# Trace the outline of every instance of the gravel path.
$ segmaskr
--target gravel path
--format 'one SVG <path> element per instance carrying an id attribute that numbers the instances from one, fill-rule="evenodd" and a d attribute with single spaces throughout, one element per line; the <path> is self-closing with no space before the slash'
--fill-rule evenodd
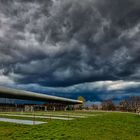
<path id="1" fill-rule="evenodd" d="M 0 115 L 5 116 L 10 116 L 21 117 L 25 117 L 29 118 L 27 117 L 31 118 L 35 118 L 33 117 L 38 118 L 43 118 L 52 119 L 65 120 L 73 120 L 75 118 L 68 118 L 60 117 L 46 116 L 41 116 L 27 115 L 21 115 L 7 114 L 0 114 Z"/>
<path id="2" fill-rule="evenodd" d="M 4 118 L 0 118 L 0 121 L 4 122 L 8 122 L 20 124 L 33 125 L 35 125 L 47 123 L 48 122 L 36 121 L 26 120 L 14 119 Z"/>

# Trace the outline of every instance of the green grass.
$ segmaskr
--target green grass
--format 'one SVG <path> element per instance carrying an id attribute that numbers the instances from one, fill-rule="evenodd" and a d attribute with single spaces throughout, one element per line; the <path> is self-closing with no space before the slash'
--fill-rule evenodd
<path id="1" fill-rule="evenodd" d="M 92 113 L 85 113 L 88 114 L 101 114 L 96 116 L 91 116 L 87 118 L 81 118 L 75 119 L 71 121 L 56 120 L 44 119 L 38 119 L 36 120 L 46 121 L 49 123 L 45 124 L 32 126 L 24 125 L 9 123 L 0 122 L 0 140 L 140 140 L 140 116 L 134 114 L 124 113 L 104 113 L 94 112 Z M 38 115 L 42 115 L 45 113 L 41 112 L 37 112 Z M 56 112 L 56 114 L 64 114 L 64 112 Z M 75 114 L 74 112 L 70 112 L 67 114 Z M 12 118 L 20 118 L 22 117 L 9 117 Z M 81 114 L 81 112 L 77 112 L 76 114 Z M 21 119 L 26 119 L 28 118 L 23 118 Z"/>

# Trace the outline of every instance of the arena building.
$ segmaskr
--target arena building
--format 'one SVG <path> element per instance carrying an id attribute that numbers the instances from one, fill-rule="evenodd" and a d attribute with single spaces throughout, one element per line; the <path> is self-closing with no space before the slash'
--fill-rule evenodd
<path id="1" fill-rule="evenodd" d="M 61 97 L 53 96 L 50 95 L 33 92 L 22 90 L 10 88 L 4 87 L 0 87 L 0 98 L 4 101 L 0 103 L 0 111 L 33 111 L 38 110 L 36 111 L 43 110 L 45 111 L 50 110 L 60 110 L 73 109 L 74 105 L 81 104 L 82 104 L 82 101 L 65 98 Z M 23 102 L 17 104 L 14 100 L 22 100 Z M 26 103 L 23 101 L 34 101 L 34 103 Z M 12 99 L 13 102 L 10 102 L 8 101 Z M 42 103 L 37 103 L 40 102 Z"/>

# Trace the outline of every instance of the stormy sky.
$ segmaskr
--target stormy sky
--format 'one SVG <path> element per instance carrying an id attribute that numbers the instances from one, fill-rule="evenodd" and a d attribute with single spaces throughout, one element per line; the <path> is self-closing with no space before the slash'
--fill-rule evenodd
<path id="1" fill-rule="evenodd" d="M 100 101 L 108 99 L 119 100 L 131 96 L 140 96 L 140 0 L 0 0 L 0 85 L 12 87 L 61 96 L 72 98 L 76 98 L 80 95 L 84 96 L 87 100 L 96 101 Z"/>

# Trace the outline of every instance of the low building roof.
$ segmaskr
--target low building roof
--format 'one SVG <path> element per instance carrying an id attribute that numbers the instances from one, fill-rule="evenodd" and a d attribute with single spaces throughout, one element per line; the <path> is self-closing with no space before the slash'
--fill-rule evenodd
<path id="1" fill-rule="evenodd" d="M 45 94 L 39 93 L 28 91 L 16 89 L 4 87 L 0 87 L 0 97 L 3 98 L 18 99 L 26 100 L 39 101 L 48 102 L 52 102 L 57 103 L 57 102 L 61 103 L 74 104 L 82 104 L 82 101 L 70 99 L 56 96 L 53 96 Z"/>

